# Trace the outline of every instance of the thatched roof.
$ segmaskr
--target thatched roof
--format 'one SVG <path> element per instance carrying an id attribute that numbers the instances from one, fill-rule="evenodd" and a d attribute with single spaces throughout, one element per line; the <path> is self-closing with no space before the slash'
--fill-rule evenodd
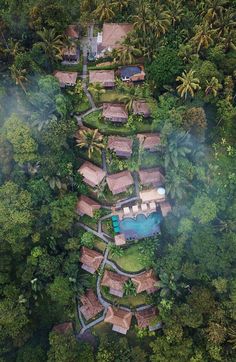
<path id="1" fill-rule="evenodd" d="M 132 150 L 133 140 L 129 138 L 125 137 L 113 136 L 109 136 L 108 139 L 108 148 L 114 151 L 118 156 L 125 157 L 130 157 L 132 153 Z"/>
<path id="2" fill-rule="evenodd" d="M 76 84 L 76 82 L 78 74 L 77 72 L 69 72 L 59 71 L 55 71 L 53 74 L 55 78 L 57 78 L 59 82 L 61 87 L 64 87 L 66 85 L 72 86 Z"/>
<path id="3" fill-rule="evenodd" d="M 91 217 L 93 217 L 94 211 L 100 209 L 101 207 L 101 205 L 97 203 L 97 202 L 86 196 L 83 195 L 82 194 L 78 200 L 76 208 L 77 213 L 81 214 L 79 215 L 83 215 L 85 214 Z"/>
<path id="4" fill-rule="evenodd" d="M 106 286 L 112 289 L 122 292 L 123 295 L 123 288 L 124 284 L 129 278 L 125 276 L 118 274 L 118 273 L 107 270 L 105 270 L 104 275 L 101 282 L 101 285 Z"/>
<path id="5" fill-rule="evenodd" d="M 79 168 L 78 172 L 84 177 L 84 182 L 88 184 L 93 187 L 94 187 L 100 184 L 105 176 L 107 174 L 102 169 L 88 161 L 87 161 L 83 163 L 83 165 Z"/>
<path id="6" fill-rule="evenodd" d="M 81 296 L 80 300 L 83 305 L 79 308 L 86 320 L 88 320 L 94 317 L 104 309 L 104 308 L 91 288 L 85 293 L 85 295 Z"/>
<path id="7" fill-rule="evenodd" d="M 104 23 L 103 25 L 102 38 L 102 49 L 107 49 L 111 50 L 115 48 L 119 48 L 120 47 L 120 43 L 126 38 L 128 33 L 133 30 L 133 26 L 132 24 L 122 23 Z"/>
<path id="8" fill-rule="evenodd" d="M 117 234 L 117 236 L 116 234 L 114 238 L 115 240 L 115 244 L 118 246 L 126 244 L 126 239 L 124 234 Z"/>
<path id="9" fill-rule="evenodd" d="M 89 73 L 89 83 L 99 83 L 104 87 L 114 87 L 115 83 L 115 79 L 114 70 L 90 70 Z"/>
<path id="10" fill-rule="evenodd" d="M 157 148 L 160 144 L 160 137 L 159 133 L 144 133 L 142 134 L 137 134 L 137 137 L 139 141 L 139 144 L 143 146 L 141 147 L 145 150 L 149 150 L 153 151 L 157 149 Z"/>
<path id="11" fill-rule="evenodd" d="M 128 113 L 124 104 L 114 103 L 104 103 L 103 106 L 103 114 L 102 112 L 103 117 L 110 120 L 110 121 L 122 123 L 126 122 L 128 118 Z"/>
<path id="12" fill-rule="evenodd" d="M 131 278 L 133 283 L 135 284 L 137 293 L 140 293 L 144 291 L 147 291 L 147 293 L 152 293 L 158 289 L 156 285 L 157 283 L 157 279 L 152 269 L 148 271 L 145 271 L 145 272 L 137 276 L 135 276 Z"/>
<path id="13" fill-rule="evenodd" d="M 165 181 L 165 178 L 162 173 L 161 173 L 159 168 L 149 168 L 151 169 L 138 170 L 140 181 L 142 185 L 146 185 L 150 184 L 157 185 L 163 185 Z"/>
<path id="14" fill-rule="evenodd" d="M 109 188 L 113 194 L 117 194 L 123 192 L 125 192 L 129 186 L 131 186 L 134 182 L 133 178 L 130 172 L 131 171 L 123 171 L 118 173 L 107 176 L 106 180 Z"/>
<path id="15" fill-rule="evenodd" d="M 152 307 L 147 309 L 138 311 L 135 314 L 135 316 L 137 320 L 138 326 L 140 328 L 144 328 L 148 327 L 152 324 L 155 319 L 157 315 L 157 309 L 156 307 Z"/>
<path id="16" fill-rule="evenodd" d="M 126 331 L 130 328 L 131 321 L 132 317 L 132 313 L 131 312 L 116 308 L 109 306 L 108 309 L 107 313 L 104 320 L 105 322 L 110 323 Z"/>
<path id="17" fill-rule="evenodd" d="M 134 114 L 141 115 L 144 117 L 150 117 L 151 113 L 150 109 L 147 103 L 148 102 L 142 101 L 134 101 L 133 104 L 133 110 Z"/>
<path id="18" fill-rule="evenodd" d="M 99 267 L 103 259 L 103 255 L 102 254 L 97 252 L 94 250 L 84 247 L 82 247 L 81 250 L 80 262 L 84 264 L 93 270 L 96 271 Z"/>

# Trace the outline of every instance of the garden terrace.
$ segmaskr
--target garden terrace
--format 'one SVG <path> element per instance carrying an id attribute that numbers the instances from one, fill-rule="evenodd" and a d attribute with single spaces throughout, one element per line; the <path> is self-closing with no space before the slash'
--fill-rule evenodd
<path id="1" fill-rule="evenodd" d="M 91 128 L 95 129 L 98 128 L 101 133 L 105 135 L 113 135 L 128 136 L 133 135 L 137 132 L 150 132 L 153 126 L 149 123 L 145 123 L 141 122 L 137 124 L 135 129 L 131 129 L 127 127 L 124 125 L 120 125 L 118 126 L 109 122 L 106 122 L 101 116 L 101 111 L 97 110 L 97 111 L 91 113 L 87 115 L 83 118 L 83 123 Z M 154 150 L 155 152 L 157 148 L 155 145 Z"/>
<path id="2" fill-rule="evenodd" d="M 86 248 L 87 247 L 82 247 L 81 250 L 80 262 L 82 263 L 82 269 L 83 269 L 93 274 L 96 272 L 100 265 L 103 259 L 103 255 L 93 250 Z"/>
<path id="3" fill-rule="evenodd" d="M 112 330 L 118 332 L 122 334 L 126 334 L 129 329 L 131 324 L 132 314 L 132 313 L 127 311 L 109 306 L 104 320 L 105 322 L 113 324 L 113 326 Z"/>
<path id="4" fill-rule="evenodd" d="M 157 285 L 158 280 L 157 279 L 152 269 L 148 271 L 146 271 L 140 275 L 132 277 L 131 279 L 134 284 L 135 284 L 137 293 L 140 293 L 145 291 L 149 294 L 153 293 L 158 290 Z"/>
<path id="5" fill-rule="evenodd" d="M 83 165 L 79 168 L 78 172 L 84 177 L 83 180 L 86 183 L 92 187 L 98 186 L 102 181 L 104 178 L 106 174 L 105 171 L 88 161 L 87 161 L 83 163 Z"/>
<path id="6" fill-rule="evenodd" d="M 123 171 L 118 173 L 107 176 L 106 180 L 109 188 L 114 195 L 119 194 L 123 192 L 126 192 L 129 186 L 133 185 L 134 183 L 133 177 L 129 171 Z"/>
<path id="7" fill-rule="evenodd" d="M 77 72 L 71 72 L 55 71 L 53 74 L 55 78 L 59 81 L 60 87 L 65 88 L 63 87 L 70 86 L 74 86 L 76 83 L 77 78 L 78 74 Z"/>
<path id="8" fill-rule="evenodd" d="M 94 290 L 90 289 L 82 296 L 81 296 L 80 300 L 82 304 L 82 305 L 79 309 L 80 311 L 83 315 L 86 320 L 89 320 L 93 318 L 103 310 L 104 308 L 100 302 L 99 301 L 96 295 L 93 291 Z"/>

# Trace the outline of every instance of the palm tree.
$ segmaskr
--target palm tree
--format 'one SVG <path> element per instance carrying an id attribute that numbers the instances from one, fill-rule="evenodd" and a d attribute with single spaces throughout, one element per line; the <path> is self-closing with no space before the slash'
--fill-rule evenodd
<path id="1" fill-rule="evenodd" d="M 220 13 L 219 17 L 217 19 L 214 24 L 218 38 L 219 39 L 224 38 L 224 36 L 228 34 L 230 32 L 235 30 L 236 24 L 235 15 L 235 11 L 228 9 L 227 11 Z"/>
<path id="2" fill-rule="evenodd" d="M 171 22 L 173 26 L 180 22 L 184 15 L 184 11 L 183 7 L 182 0 L 168 0 L 168 4 L 167 6 L 169 15 L 170 15 Z"/>
<path id="3" fill-rule="evenodd" d="M 228 1 L 229 0 L 206 0 L 205 3 L 205 8 L 202 14 L 205 18 L 208 21 L 212 23 L 213 22 L 218 19 L 219 16 L 222 15 L 223 12 L 225 8 L 224 9 L 224 5 L 227 5 Z"/>
<path id="4" fill-rule="evenodd" d="M 196 27 L 196 33 L 192 39 L 191 38 L 191 42 L 194 44 L 197 44 L 197 54 L 203 46 L 203 48 L 208 48 L 213 42 L 212 36 L 213 32 L 209 27 L 209 23 L 205 22 L 203 24 Z"/>
<path id="5" fill-rule="evenodd" d="M 193 71 L 192 69 L 188 72 L 184 71 L 182 74 L 182 76 L 179 76 L 175 79 L 183 83 L 178 86 L 177 85 L 177 90 L 181 97 L 184 97 L 186 100 L 189 94 L 190 94 L 191 97 L 194 97 L 195 91 L 196 91 L 201 88 L 199 84 L 199 79 L 195 77 L 194 76 L 195 71 Z"/>
<path id="6" fill-rule="evenodd" d="M 113 3 L 114 9 L 119 12 L 119 13 L 123 11 L 123 9 L 127 7 L 129 4 L 129 0 L 114 0 Z"/>
<path id="7" fill-rule="evenodd" d="M 19 85 L 21 87 L 25 94 L 27 93 L 26 89 L 24 85 L 24 81 L 25 82 L 28 80 L 26 76 L 26 69 L 22 69 L 18 68 L 14 65 L 13 64 L 10 68 L 11 74 L 12 79 L 15 81 L 16 85 Z"/>
<path id="8" fill-rule="evenodd" d="M 120 257 L 124 255 L 124 250 L 120 247 L 114 244 L 110 243 L 109 246 L 109 252 L 113 258 L 115 256 Z"/>
<path id="9" fill-rule="evenodd" d="M 167 195 L 169 195 L 171 199 L 176 199 L 180 200 L 184 198 L 186 194 L 186 190 L 188 189 L 196 192 L 196 188 L 181 175 L 175 170 L 172 170 L 166 175 L 165 180 L 165 187 Z"/>
<path id="10" fill-rule="evenodd" d="M 149 4 L 145 3 L 142 1 L 140 1 L 138 6 L 137 9 L 137 15 L 132 16 L 132 22 L 135 30 L 145 35 L 149 33 L 150 29 L 150 16 L 151 12 Z"/>
<path id="11" fill-rule="evenodd" d="M 184 283 L 180 282 L 179 281 L 180 277 L 180 273 L 171 273 L 169 274 L 163 271 L 162 270 L 159 274 L 159 278 L 158 285 L 161 289 L 160 295 L 162 296 L 160 297 L 166 297 L 170 295 L 172 293 L 176 295 L 177 296 L 181 295 L 181 289 L 185 288 L 185 289 L 190 287 Z"/>
<path id="12" fill-rule="evenodd" d="M 127 296 L 135 296 L 137 295 L 136 288 L 134 284 L 130 278 L 128 281 L 124 283 L 123 287 L 124 293 Z"/>
<path id="13" fill-rule="evenodd" d="M 222 85 L 221 85 L 216 77 L 212 77 L 211 80 L 206 82 L 207 84 L 205 91 L 205 95 L 213 94 L 214 97 L 216 97 L 218 93 L 218 92 L 222 87 Z"/>
<path id="14" fill-rule="evenodd" d="M 114 8 L 114 3 L 111 1 L 113 0 L 97 0 L 97 7 L 94 12 L 95 17 L 99 20 L 99 21 L 104 22 L 111 20 L 115 15 Z"/>
<path id="15" fill-rule="evenodd" d="M 232 344 L 232 349 L 234 349 L 235 351 L 236 347 L 236 325 L 233 325 L 235 326 L 229 328 L 228 331 L 228 333 L 229 337 L 228 342 Z"/>
<path id="16" fill-rule="evenodd" d="M 165 152 L 165 168 L 167 169 L 168 167 L 173 168 L 178 168 L 179 164 L 179 159 L 184 158 L 189 154 L 190 154 L 192 150 L 192 146 L 191 139 L 189 134 L 184 132 L 178 132 L 180 133 L 175 133 L 170 135 L 168 139 L 168 143 Z"/>
<path id="17" fill-rule="evenodd" d="M 62 36 L 60 35 L 56 35 L 56 33 L 55 29 L 45 29 L 44 27 L 43 31 L 38 31 L 37 33 L 42 40 L 42 41 L 38 42 L 38 44 L 43 50 L 49 60 L 49 61 L 51 65 L 56 61 L 62 59 L 62 51 L 63 45 Z"/>
<path id="18" fill-rule="evenodd" d="M 78 148 L 86 148 L 88 151 L 88 157 L 91 158 L 91 156 L 95 150 L 101 153 L 101 150 L 105 147 L 103 143 L 103 137 L 102 135 L 98 133 L 98 129 L 93 130 L 91 129 L 82 129 L 84 130 L 79 130 L 78 135 L 76 140 Z"/>
<path id="19" fill-rule="evenodd" d="M 88 91 L 95 97 L 98 102 L 100 101 L 101 97 L 101 95 L 105 93 L 105 91 L 101 84 L 102 83 L 95 82 L 97 83 L 91 83 L 88 87 Z"/>
<path id="20" fill-rule="evenodd" d="M 150 20 L 151 28 L 156 38 L 158 38 L 162 37 L 160 36 L 165 34 L 171 24 L 171 16 L 169 12 L 170 11 L 165 10 L 163 6 L 161 6 L 158 2 L 156 3 L 155 3 Z"/>
<path id="21" fill-rule="evenodd" d="M 142 55 L 141 50 L 130 44 L 125 43 L 124 42 L 118 50 L 117 48 L 115 54 L 113 51 L 113 53 L 115 56 L 115 62 L 122 64 L 133 64 L 137 58 L 138 57 Z"/>
<path id="22" fill-rule="evenodd" d="M 6 51 L 6 53 L 11 54 L 9 55 L 13 57 L 14 60 L 16 56 L 20 54 L 24 51 L 24 47 L 21 45 L 20 41 L 12 40 L 14 39 L 10 38 L 7 43 L 8 45 Z"/>

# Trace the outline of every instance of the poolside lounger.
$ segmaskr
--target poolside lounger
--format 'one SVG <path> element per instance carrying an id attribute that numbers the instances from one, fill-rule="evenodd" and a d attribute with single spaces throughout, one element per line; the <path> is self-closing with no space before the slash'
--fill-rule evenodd
<path id="1" fill-rule="evenodd" d="M 135 206 L 132 206 L 133 213 L 138 213 L 139 212 L 139 208 L 138 205 L 133 205 Z"/>
<path id="2" fill-rule="evenodd" d="M 150 202 L 149 204 L 150 210 L 153 210 L 151 211 L 156 210 L 156 203 L 154 202 Z"/>
<path id="3" fill-rule="evenodd" d="M 120 227 L 118 226 L 116 227 L 114 227 L 115 234 L 116 233 L 120 233 Z"/>
<path id="4" fill-rule="evenodd" d="M 113 227 L 119 227 L 119 222 L 117 221 L 113 221 Z"/>
<path id="5" fill-rule="evenodd" d="M 144 203 L 140 205 L 142 206 L 141 207 L 142 211 L 147 211 L 148 209 L 148 205 Z"/>
<path id="6" fill-rule="evenodd" d="M 116 215 L 114 215 L 110 218 L 112 218 L 112 221 L 117 221 L 118 220 L 118 216 Z"/>
<path id="7" fill-rule="evenodd" d="M 129 207 L 124 207 L 123 209 L 124 215 L 129 215 L 131 212 Z"/>

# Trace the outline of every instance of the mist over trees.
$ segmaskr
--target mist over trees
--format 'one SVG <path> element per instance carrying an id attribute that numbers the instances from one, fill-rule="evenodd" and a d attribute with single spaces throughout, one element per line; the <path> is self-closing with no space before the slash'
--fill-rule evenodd
<path id="1" fill-rule="evenodd" d="M 53 1 L 46 0 L 0 1 L 0 362 L 37 362 L 112 361 L 191 362 L 234 362 L 236 345 L 236 107 L 235 101 L 236 61 L 236 0 L 218 0 L 108 0 Z M 61 50 L 65 42 L 65 30 L 69 24 L 78 23 L 84 36 L 91 21 L 99 31 L 104 22 L 131 22 L 135 27 L 124 44 L 126 52 L 114 55 L 124 64 L 138 57 L 143 60 L 147 77 L 144 90 L 152 101 L 152 130 L 161 134 L 160 166 L 165 167 L 166 191 L 173 205 L 172 211 L 163 222 L 159 240 L 148 239 L 140 249 L 143 260 L 155 270 L 160 280 L 160 294 L 149 301 L 158 307 L 160 320 L 164 323 L 162 330 L 153 335 L 145 331 L 136 331 L 138 343 L 133 344 L 128 338 L 113 334 L 106 338 L 97 337 L 95 346 L 75 338 L 73 334 L 59 335 L 51 329 L 55 324 L 76 319 L 76 297 L 84 291 L 88 283 L 79 265 L 79 250 L 81 245 L 95 242 L 87 235 L 81 235 L 76 225 L 75 205 L 79 194 L 87 194 L 87 188 L 77 171 L 80 165 L 74 136 L 78 128 L 74 110 L 84 102 L 82 86 L 78 83 L 76 92 L 61 89 L 52 72 L 61 67 Z M 152 158 L 145 160 L 145 155 L 139 155 L 140 159 L 148 167 L 152 167 Z M 131 116 L 128 127 L 135 129 L 136 125 Z M 136 95 L 128 94 L 127 103 L 132 102 Z M 134 169 L 138 166 L 130 161 L 129 168 Z M 97 88 L 98 100 L 102 93 Z"/>

